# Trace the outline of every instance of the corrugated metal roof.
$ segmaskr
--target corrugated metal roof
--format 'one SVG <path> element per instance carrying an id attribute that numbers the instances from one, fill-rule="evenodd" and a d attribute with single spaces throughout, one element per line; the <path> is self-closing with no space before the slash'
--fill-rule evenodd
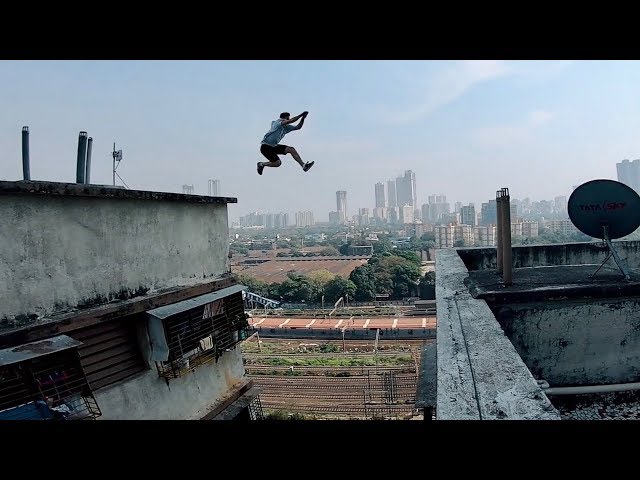
<path id="1" fill-rule="evenodd" d="M 223 289 L 169 305 L 147 311 L 147 313 L 157 318 L 164 319 L 170 316 L 178 314 L 209 303 L 214 301 L 242 291 L 247 289 L 247 287 L 243 285 L 235 285 Z"/>
<path id="2" fill-rule="evenodd" d="M 61 335 L 47 339 L 20 345 L 5 349 L 0 350 L 0 366 L 18 363 L 23 361 L 75 347 L 82 345 L 82 342 L 73 339 L 65 335 Z"/>

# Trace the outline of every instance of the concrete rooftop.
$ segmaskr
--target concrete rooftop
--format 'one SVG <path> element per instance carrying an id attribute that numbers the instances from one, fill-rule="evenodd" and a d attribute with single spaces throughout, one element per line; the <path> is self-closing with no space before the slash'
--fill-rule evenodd
<path id="1" fill-rule="evenodd" d="M 605 298 L 623 296 L 640 296 L 640 268 L 629 268 L 631 280 L 626 282 L 618 269 L 607 265 L 602 268 L 594 278 L 589 278 L 597 269 L 600 264 L 589 264 L 587 265 L 572 265 L 544 266 L 517 268 L 513 269 L 513 284 L 509 286 L 503 286 L 501 277 L 495 269 L 470 271 L 464 283 L 468 287 L 473 298 L 484 299 L 491 303 L 548 300 L 568 298 Z"/>

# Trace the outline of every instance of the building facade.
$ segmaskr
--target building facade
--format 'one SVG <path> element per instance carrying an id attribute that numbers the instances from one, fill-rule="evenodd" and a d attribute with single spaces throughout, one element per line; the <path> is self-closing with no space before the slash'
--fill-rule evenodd
<path id="1" fill-rule="evenodd" d="M 460 207 L 460 211 L 461 223 L 474 227 L 477 225 L 475 207 L 472 203 L 469 205 Z"/>
<path id="2" fill-rule="evenodd" d="M 616 164 L 617 174 L 618 181 L 627 185 L 634 189 L 636 192 L 640 192 L 640 160 L 637 159 L 632 161 L 626 159 L 621 162 Z"/>
<path id="3" fill-rule="evenodd" d="M 296 227 L 307 227 L 312 226 L 316 223 L 314 223 L 313 211 L 300 211 L 295 214 Z"/>
<path id="4" fill-rule="evenodd" d="M 0 279 L 0 391 L 0 419 L 196 419 L 261 418 L 258 392 L 245 374 L 239 343 L 250 334 L 243 302 L 243 287 L 230 275 L 227 204 L 237 199 L 47 182 L 0 182 L 0 215 L 6 220 L 0 227 L 0 239 L 11 232 L 20 247 L 4 244 L 0 248 L 0 264 L 10 265 L 11 275 Z M 20 260 L 22 248 L 28 255 L 28 261 Z"/>
<path id="5" fill-rule="evenodd" d="M 214 179 L 210 179 L 208 182 L 208 188 L 209 196 L 220 196 L 222 195 L 221 191 L 220 180 Z"/>
<path id="6" fill-rule="evenodd" d="M 344 223 L 348 217 L 347 214 L 347 191 L 336 191 L 336 199 L 337 211 L 340 219 L 340 223 Z"/>
<path id="7" fill-rule="evenodd" d="M 379 182 L 375 184 L 375 207 L 378 208 L 382 208 L 386 207 L 385 191 L 385 187 L 383 183 Z"/>

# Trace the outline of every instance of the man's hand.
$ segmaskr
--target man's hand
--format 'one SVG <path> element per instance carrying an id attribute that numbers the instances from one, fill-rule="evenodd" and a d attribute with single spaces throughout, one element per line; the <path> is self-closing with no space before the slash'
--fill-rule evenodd
<path id="1" fill-rule="evenodd" d="M 307 118 L 305 117 L 307 116 L 309 112 L 308 111 L 304 111 L 302 114 L 303 118 Z"/>

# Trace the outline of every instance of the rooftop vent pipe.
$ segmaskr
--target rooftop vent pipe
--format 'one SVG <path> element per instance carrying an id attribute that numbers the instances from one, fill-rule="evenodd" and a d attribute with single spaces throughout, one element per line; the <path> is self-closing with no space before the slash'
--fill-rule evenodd
<path id="1" fill-rule="evenodd" d="M 81 131 L 79 134 L 78 144 L 77 163 L 77 168 L 76 183 L 85 183 L 86 167 L 87 140 L 87 132 Z"/>
<path id="2" fill-rule="evenodd" d="M 497 267 L 498 273 L 502 273 L 503 277 L 503 284 L 506 286 L 512 285 L 512 271 L 513 267 L 512 262 L 511 220 L 510 211 L 510 197 L 508 188 L 503 188 L 497 192 L 496 197 L 497 220 L 499 233 L 497 232 L 499 240 L 498 246 Z"/>
<path id="3" fill-rule="evenodd" d="M 23 175 L 23 180 L 27 181 L 31 180 L 30 175 L 30 167 L 29 144 L 29 126 L 23 126 L 22 131 L 22 153 Z"/>

